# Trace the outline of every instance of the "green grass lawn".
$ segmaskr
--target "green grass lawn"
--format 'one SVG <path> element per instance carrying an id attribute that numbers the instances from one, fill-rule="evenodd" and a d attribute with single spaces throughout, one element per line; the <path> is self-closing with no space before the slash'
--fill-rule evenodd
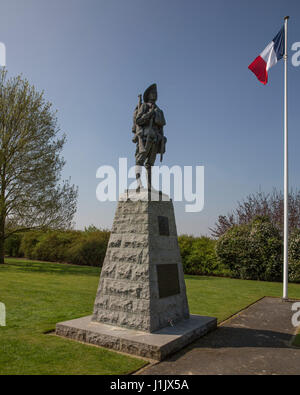
<path id="1" fill-rule="evenodd" d="M 244 280 L 216 277 L 192 276 L 185 276 L 187 288 L 187 294 L 191 313 L 205 315 L 214 316 L 218 318 L 218 322 L 222 321 L 241 310 L 250 304 L 265 296 L 282 297 L 282 283 Z M 289 284 L 289 298 L 300 299 L 300 284 Z"/>
<path id="2" fill-rule="evenodd" d="M 83 344 L 44 333 L 55 329 L 55 323 L 91 314 L 99 278 L 99 268 L 7 259 L 8 265 L 0 266 L 0 301 L 6 304 L 7 318 L 6 327 L 0 327 L 0 374 L 127 374 L 145 365 L 145 362 L 140 359 L 125 356 L 105 349 Z"/>
<path id="3" fill-rule="evenodd" d="M 7 312 L 7 327 L 0 327 L 0 374 L 127 374 L 145 365 L 145 361 L 116 353 L 105 349 L 87 345 L 44 333 L 55 329 L 56 322 L 63 321 L 91 314 L 99 278 L 100 269 L 96 268 L 12 259 L 6 259 L 8 264 L 0 265 L 0 302 L 5 303 Z M 281 296 L 282 285 L 278 283 L 272 283 L 240 280 L 212 277 L 186 276 L 187 291 L 191 313 L 214 316 L 218 317 L 219 322 L 240 310 L 264 296 Z M 300 284 L 289 284 L 289 297 L 300 299 Z"/>

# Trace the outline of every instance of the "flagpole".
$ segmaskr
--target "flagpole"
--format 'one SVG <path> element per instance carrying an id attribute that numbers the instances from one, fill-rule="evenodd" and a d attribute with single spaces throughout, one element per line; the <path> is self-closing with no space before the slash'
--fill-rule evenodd
<path id="1" fill-rule="evenodd" d="M 287 32 L 289 15 L 284 18 L 284 38 L 285 42 L 284 49 L 284 256 L 283 279 L 283 300 L 288 300 L 288 114 L 287 91 L 287 71 L 288 61 L 287 38 Z"/>

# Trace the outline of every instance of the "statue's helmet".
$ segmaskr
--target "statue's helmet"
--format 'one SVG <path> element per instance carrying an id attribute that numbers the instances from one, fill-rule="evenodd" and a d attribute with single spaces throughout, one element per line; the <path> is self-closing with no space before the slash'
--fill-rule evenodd
<path id="1" fill-rule="evenodd" d="M 150 92 L 155 92 L 157 96 L 157 86 L 154 82 L 154 84 L 150 85 L 145 91 L 143 95 L 143 100 L 146 104 L 147 101 L 148 103 L 149 97 Z"/>

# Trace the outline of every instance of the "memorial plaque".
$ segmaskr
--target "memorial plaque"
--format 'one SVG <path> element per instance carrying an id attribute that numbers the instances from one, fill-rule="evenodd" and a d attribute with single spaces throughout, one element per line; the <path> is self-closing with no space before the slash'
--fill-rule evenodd
<path id="1" fill-rule="evenodd" d="M 159 291 L 159 298 L 162 298 L 178 294 L 180 293 L 180 288 L 178 274 L 178 268 L 177 264 L 160 264 L 156 265 L 157 271 L 158 285 Z"/>
<path id="2" fill-rule="evenodd" d="M 168 217 L 164 216 L 158 216 L 159 234 L 165 236 L 169 236 L 169 224 Z"/>

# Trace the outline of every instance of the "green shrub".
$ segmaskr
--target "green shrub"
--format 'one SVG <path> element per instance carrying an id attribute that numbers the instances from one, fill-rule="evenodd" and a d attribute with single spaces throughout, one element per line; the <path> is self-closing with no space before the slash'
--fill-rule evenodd
<path id="1" fill-rule="evenodd" d="M 300 262 L 300 231 L 299 229 L 295 229 L 291 234 L 289 238 L 289 260 L 295 262 Z"/>
<path id="2" fill-rule="evenodd" d="M 32 253 L 32 257 L 35 259 L 48 261 L 55 262 L 67 262 L 67 252 L 73 243 L 76 243 L 80 236 L 80 233 L 75 231 L 48 231 L 40 235 L 38 243 L 35 246 Z"/>
<path id="3" fill-rule="evenodd" d="M 20 251 L 26 258 L 33 259 L 34 257 L 34 250 L 37 243 L 38 243 L 42 233 L 37 231 L 30 231 L 32 232 L 27 232 L 23 234 L 22 240 L 21 242 Z"/>
<path id="4" fill-rule="evenodd" d="M 193 241 L 194 243 L 195 238 L 194 236 L 186 235 L 180 235 L 178 238 L 178 242 L 180 250 L 184 272 L 187 273 L 187 262 L 192 249 Z"/>
<path id="5" fill-rule="evenodd" d="M 297 262 L 290 262 L 289 265 L 289 281 L 291 282 L 295 282 L 299 283 L 300 281 L 300 263 L 299 261 Z"/>
<path id="6" fill-rule="evenodd" d="M 291 234 L 289 240 L 289 281 L 294 282 L 300 282 L 300 231 L 299 229 L 295 229 Z"/>
<path id="7" fill-rule="evenodd" d="M 204 236 L 200 237 L 196 237 L 185 235 L 181 235 L 178 239 L 183 266 L 184 273 L 189 274 L 198 275 L 219 274 L 217 270 L 219 267 L 215 251 L 215 242 L 216 241 Z"/>
<path id="8" fill-rule="evenodd" d="M 20 233 L 15 233 L 10 236 L 5 240 L 5 244 L 4 246 L 5 250 L 5 254 L 11 257 L 18 257 L 23 256 L 20 249 L 23 235 Z"/>
<path id="9" fill-rule="evenodd" d="M 282 274 L 282 241 L 279 230 L 265 217 L 257 217 L 247 225 L 237 225 L 232 227 L 222 236 L 218 240 L 216 246 L 216 253 L 222 264 L 230 269 L 232 276 L 237 278 L 259 280 L 276 281 L 281 280 Z"/>
<path id="10" fill-rule="evenodd" d="M 92 230 L 86 230 L 81 236 L 77 243 L 73 244 L 68 251 L 67 257 L 67 261 L 71 263 L 81 265 L 98 266 L 102 266 L 105 255 L 110 234 L 108 231 Z"/>
<path id="11" fill-rule="evenodd" d="M 81 265 L 100 266 L 102 265 L 105 255 L 110 233 L 105 230 L 101 230 L 92 226 L 82 231 L 75 231 L 71 230 L 65 231 L 60 230 L 38 231 L 23 233 L 20 250 L 26 258 L 55 262 L 63 262 Z"/>

